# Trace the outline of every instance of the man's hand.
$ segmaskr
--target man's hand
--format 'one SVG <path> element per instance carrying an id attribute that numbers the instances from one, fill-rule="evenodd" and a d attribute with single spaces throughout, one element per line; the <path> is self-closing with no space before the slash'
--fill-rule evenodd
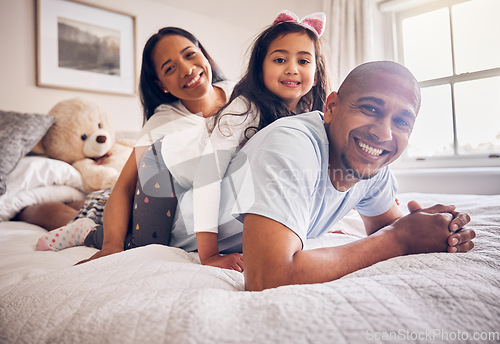
<path id="1" fill-rule="evenodd" d="M 243 258 L 241 254 L 237 253 L 231 253 L 233 254 L 222 255 L 218 254 L 211 257 L 204 261 L 202 265 L 207 265 L 227 269 L 234 270 L 239 272 L 243 272 L 244 268 L 243 263 Z"/>
<path id="2" fill-rule="evenodd" d="M 412 213 L 420 211 L 430 214 L 445 213 L 449 213 L 453 217 L 448 226 L 449 230 L 452 234 L 448 238 L 448 246 L 447 251 L 451 253 L 460 252 L 466 252 L 471 250 L 474 246 L 472 239 L 474 239 L 476 235 L 474 230 L 470 229 L 464 229 L 463 227 L 472 220 L 467 213 L 463 213 L 456 211 L 456 206 L 435 205 L 429 208 L 423 209 L 419 203 L 415 201 L 410 201 L 408 204 L 408 210 Z"/>

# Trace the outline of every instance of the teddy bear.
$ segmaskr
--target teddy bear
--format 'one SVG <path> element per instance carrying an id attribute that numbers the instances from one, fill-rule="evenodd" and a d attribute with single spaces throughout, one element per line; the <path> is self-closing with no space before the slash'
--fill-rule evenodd
<path id="1" fill-rule="evenodd" d="M 47 113 L 57 119 L 45 135 L 33 150 L 36 153 L 46 154 L 50 158 L 61 160 L 74 166 L 81 174 L 85 191 L 90 192 L 113 187 L 120 172 L 132 151 L 132 142 L 119 143 L 115 141 L 115 133 L 110 119 L 107 112 L 100 106 L 86 99 L 79 97 L 60 101 Z"/>

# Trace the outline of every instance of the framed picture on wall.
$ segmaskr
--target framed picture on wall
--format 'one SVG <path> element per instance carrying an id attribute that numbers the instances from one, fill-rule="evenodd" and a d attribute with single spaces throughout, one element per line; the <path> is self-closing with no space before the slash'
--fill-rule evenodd
<path id="1" fill-rule="evenodd" d="M 135 17 L 128 14 L 93 6 L 82 2 L 63 0 L 37 0 L 37 86 L 127 95 L 136 95 L 135 34 Z"/>

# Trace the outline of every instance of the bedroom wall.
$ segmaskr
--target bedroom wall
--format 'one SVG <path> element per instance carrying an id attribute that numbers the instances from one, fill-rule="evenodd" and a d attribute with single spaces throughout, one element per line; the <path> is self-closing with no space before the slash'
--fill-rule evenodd
<path id="1" fill-rule="evenodd" d="M 239 2 L 227 0 L 193 0 L 186 2 L 175 0 L 89 0 L 84 2 L 128 13 L 136 17 L 136 70 L 139 77 L 142 49 L 147 39 L 162 26 L 180 26 L 190 31 L 197 36 L 224 71 L 229 79 L 238 80 L 245 61 L 245 53 L 253 38 L 262 28 L 271 23 L 277 13 L 286 8 L 294 11 L 300 16 L 321 10 L 322 0 L 307 1 L 290 0 Z M 0 109 L 27 112 L 45 113 L 60 100 L 81 96 L 101 104 L 108 110 L 114 122 L 116 131 L 136 132 L 142 126 L 142 110 L 138 96 L 125 96 L 36 87 L 35 0 L 0 0 Z"/>
<path id="2" fill-rule="evenodd" d="M 90 4 L 94 4 L 128 13 L 136 17 L 136 60 L 137 78 L 139 75 L 142 47 L 151 34 L 161 27 L 169 25 L 184 27 L 198 36 L 207 49 L 224 70 L 229 78 L 234 80 L 238 79 L 245 63 L 246 50 L 256 34 L 273 20 L 275 15 L 282 9 L 289 9 L 301 16 L 322 10 L 323 0 L 276 0 L 271 2 L 266 0 L 240 1 L 226 0 L 192 0 L 188 1 L 170 0 L 85 0 Z M 35 0 L 0 0 L 0 109 L 17 111 L 45 113 L 55 104 L 61 100 L 79 96 L 85 97 L 100 104 L 106 108 L 112 117 L 116 130 L 122 132 L 136 132 L 142 126 L 142 110 L 138 97 L 112 95 L 46 88 L 36 86 L 35 29 Z M 400 191 L 405 192 L 473 193 L 490 194 L 500 194 L 500 167 L 486 171 L 470 169 L 442 170 L 399 170 L 395 171 L 400 184 Z M 390 34 L 386 34 L 379 53 L 391 60 L 390 45 Z M 380 22 L 380 26 L 390 30 L 386 23 Z"/>

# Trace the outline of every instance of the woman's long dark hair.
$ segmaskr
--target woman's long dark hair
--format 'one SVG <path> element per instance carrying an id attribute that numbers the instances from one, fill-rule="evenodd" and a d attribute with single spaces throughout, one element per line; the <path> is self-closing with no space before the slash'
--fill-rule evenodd
<path id="1" fill-rule="evenodd" d="M 198 47 L 210 64 L 212 71 L 212 84 L 222 81 L 226 79 L 219 68 L 196 37 L 187 31 L 183 29 L 175 27 L 164 27 L 149 38 L 144 47 L 142 58 L 142 62 L 139 87 L 141 102 L 143 106 L 144 114 L 144 123 L 153 115 L 156 108 L 160 105 L 174 102 L 179 99 L 170 93 L 164 93 L 157 83 L 158 79 L 152 56 L 154 48 L 160 39 L 167 35 L 177 35 L 185 37 Z"/>
<path id="2" fill-rule="evenodd" d="M 270 26 L 257 37 L 254 42 L 249 61 L 248 67 L 243 77 L 237 84 L 232 93 L 228 104 L 239 96 L 243 96 L 248 99 L 251 104 L 256 107 L 260 114 L 260 119 L 257 130 L 260 130 L 274 121 L 279 118 L 294 115 L 288 108 L 285 102 L 279 97 L 268 90 L 264 84 L 263 69 L 263 64 L 268 51 L 269 46 L 275 39 L 291 33 L 300 33 L 307 34 L 309 38 L 313 41 L 315 49 L 316 69 L 315 77 L 316 79 L 316 85 L 305 95 L 300 100 L 297 105 L 296 109 L 305 112 L 316 110 L 323 111 L 329 85 L 328 84 L 325 60 L 323 56 L 321 41 L 317 35 L 309 29 L 295 22 L 284 22 L 279 24 Z M 222 112 L 227 106 L 226 104 L 216 115 L 215 124 L 219 120 Z M 240 115 L 248 115 L 249 107 L 246 112 Z"/>

